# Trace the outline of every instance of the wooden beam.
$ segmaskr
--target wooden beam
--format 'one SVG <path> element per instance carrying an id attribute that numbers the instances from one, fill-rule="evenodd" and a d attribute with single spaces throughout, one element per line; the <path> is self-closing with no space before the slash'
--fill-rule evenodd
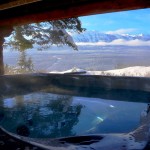
<path id="1" fill-rule="evenodd" d="M 10 1 L 6 2 L 8 1 L 0 2 L 0 11 L 3 10 L 4 10 L 16 7 L 20 6 L 25 5 L 39 1 L 42 1 L 40 0 L 12 0 L 14 1 L 10 0 L 12 1 L 8 0 Z"/>
<path id="2" fill-rule="evenodd" d="M 150 8 L 150 0 L 75 0 L 69 0 L 71 1 L 65 0 L 60 0 L 62 1 L 56 0 L 52 0 L 50 1 L 42 1 L 35 3 L 22 6 L 10 9 L 4 11 L 4 10 L 0 11 L 1 13 L 0 18 L 0 26 L 14 26 L 31 23 L 38 22 L 53 20 L 68 18 L 81 16 L 97 14 L 113 12 L 128 10 L 139 9 L 146 8 Z M 4 16 L 5 12 L 7 15 Z M 13 11 L 14 13 L 16 15 L 13 15 Z M 37 5 L 40 4 L 42 5 Z"/>

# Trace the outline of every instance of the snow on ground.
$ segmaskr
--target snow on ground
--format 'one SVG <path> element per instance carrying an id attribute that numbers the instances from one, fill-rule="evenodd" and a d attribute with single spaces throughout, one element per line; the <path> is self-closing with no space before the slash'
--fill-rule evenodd
<path id="1" fill-rule="evenodd" d="M 110 70 L 104 71 L 88 71 L 78 68 L 75 67 L 69 70 L 61 72 L 50 72 L 48 73 L 53 73 L 68 74 L 70 73 L 71 74 L 92 75 L 102 75 L 117 76 L 133 76 L 146 77 L 150 77 L 150 66 L 147 67 L 143 66 L 132 66 L 134 67 L 129 67 L 121 69 Z"/>
<path id="2" fill-rule="evenodd" d="M 135 66 L 133 67 L 129 67 L 121 69 L 112 70 L 104 71 L 88 71 L 87 74 L 98 75 L 103 75 L 118 76 L 135 76 L 146 77 L 150 76 L 150 67 L 139 66 Z"/>

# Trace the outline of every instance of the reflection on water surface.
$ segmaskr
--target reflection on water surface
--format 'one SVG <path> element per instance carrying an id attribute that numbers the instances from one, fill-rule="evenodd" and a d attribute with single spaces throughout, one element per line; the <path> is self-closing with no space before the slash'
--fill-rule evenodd
<path id="1" fill-rule="evenodd" d="M 61 95 L 42 92 L 34 93 L 18 96 L 11 98 L 5 98 L 0 101 L 0 124 L 6 129 L 12 132 L 17 133 L 21 135 L 39 138 L 44 138 L 72 136 L 77 135 L 100 133 L 109 133 L 124 132 L 128 132 L 135 129 L 139 124 L 141 111 L 146 107 L 146 103 L 119 102 L 121 101 L 106 100 L 98 98 L 77 97 L 73 96 Z"/>

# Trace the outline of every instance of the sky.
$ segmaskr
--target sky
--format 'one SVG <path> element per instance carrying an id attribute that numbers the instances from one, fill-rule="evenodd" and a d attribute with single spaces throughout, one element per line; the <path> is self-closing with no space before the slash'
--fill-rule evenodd
<path id="1" fill-rule="evenodd" d="M 94 15 L 88 16 L 80 17 L 81 23 L 82 21 L 82 26 L 88 30 L 92 30 L 99 31 L 105 33 L 116 34 L 150 34 L 150 8 L 146 9 L 140 9 L 136 10 L 126 11 L 111 13 Z"/>

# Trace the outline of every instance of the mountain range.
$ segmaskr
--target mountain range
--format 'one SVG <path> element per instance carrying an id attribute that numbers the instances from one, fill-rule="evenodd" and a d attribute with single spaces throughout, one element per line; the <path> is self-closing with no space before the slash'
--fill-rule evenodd
<path id="1" fill-rule="evenodd" d="M 140 34 L 136 35 L 124 34 L 111 34 L 103 33 L 95 31 L 86 31 L 80 34 L 73 34 L 73 38 L 75 42 L 79 43 L 80 42 L 88 43 L 91 42 L 89 43 L 104 42 L 108 42 L 106 43 L 110 42 L 120 39 L 127 41 L 135 40 L 144 41 L 150 41 L 150 35 L 148 34 Z"/>

